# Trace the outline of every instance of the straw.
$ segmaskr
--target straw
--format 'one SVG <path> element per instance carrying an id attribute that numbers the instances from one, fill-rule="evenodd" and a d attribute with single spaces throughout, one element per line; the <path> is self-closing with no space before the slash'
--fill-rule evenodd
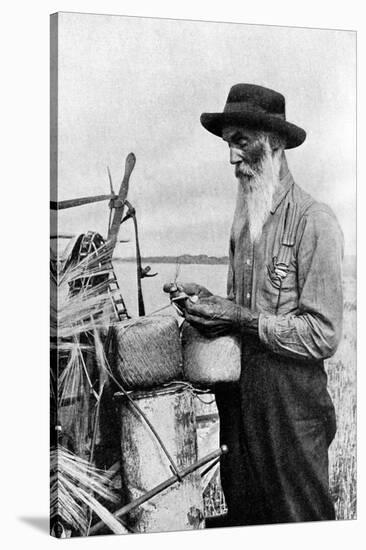
<path id="1" fill-rule="evenodd" d="M 127 534 L 127 529 L 90 493 L 94 493 L 98 497 L 110 502 L 118 502 L 118 497 L 110 488 L 110 479 L 105 473 L 91 465 L 86 461 L 76 456 L 63 447 L 59 446 L 51 450 L 50 458 L 51 476 L 51 483 L 50 490 L 51 494 L 50 507 L 51 520 L 59 516 L 69 525 L 81 533 L 85 533 L 88 526 L 88 518 L 86 513 L 85 506 L 91 510 L 116 534 Z"/>

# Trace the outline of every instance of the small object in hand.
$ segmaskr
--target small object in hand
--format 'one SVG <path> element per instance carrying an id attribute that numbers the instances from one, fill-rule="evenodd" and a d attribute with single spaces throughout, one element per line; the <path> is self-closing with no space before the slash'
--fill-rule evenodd
<path id="1" fill-rule="evenodd" d="M 180 292 L 176 297 L 172 298 L 171 299 L 172 302 L 175 302 L 183 300 L 184 301 L 187 299 L 191 301 L 193 303 L 197 303 L 199 299 L 200 298 L 196 295 L 188 295 L 184 292 Z"/>
<path id="2" fill-rule="evenodd" d="M 179 314 L 183 314 L 185 307 L 185 303 L 187 299 L 196 304 L 199 298 L 198 295 L 189 295 L 184 291 L 182 286 L 181 286 L 175 282 L 165 284 L 163 288 L 164 292 L 169 292 L 170 296 L 171 303 L 175 306 Z"/>
<path id="3" fill-rule="evenodd" d="M 198 299 L 199 299 L 197 295 L 188 296 L 185 292 L 177 290 L 178 294 L 176 296 L 171 298 L 171 302 L 176 308 L 179 314 L 182 315 L 184 314 L 185 306 L 187 300 L 191 301 L 193 303 L 197 303 Z"/>
<path id="4" fill-rule="evenodd" d="M 169 293 L 171 298 L 174 298 L 184 292 L 187 296 L 191 297 L 196 296 L 200 299 L 212 296 L 212 293 L 206 288 L 196 283 L 179 283 L 175 281 L 173 282 L 164 284 L 163 289 L 164 292 Z"/>

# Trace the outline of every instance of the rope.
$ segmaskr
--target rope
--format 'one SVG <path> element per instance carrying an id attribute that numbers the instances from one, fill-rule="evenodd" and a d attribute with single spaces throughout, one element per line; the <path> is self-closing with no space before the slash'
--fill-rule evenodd
<path id="1" fill-rule="evenodd" d="M 208 402 L 202 399 L 197 395 L 195 395 L 196 399 L 198 399 L 202 404 L 206 405 L 210 405 L 214 403 L 215 402 L 215 398 L 211 399 L 213 400 L 208 401 Z M 208 392 L 210 391 L 208 390 L 207 390 Z"/>
<path id="2" fill-rule="evenodd" d="M 145 316 L 147 317 L 155 315 L 155 314 L 160 312 L 172 306 L 172 304 L 168 304 L 166 305 L 161 307 L 155 310 L 147 315 Z"/>
<path id="3" fill-rule="evenodd" d="M 209 389 L 205 390 L 200 389 L 194 386 L 190 383 L 185 381 L 172 381 L 170 382 L 165 384 L 164 383 L 162 387 L 168 387 L 172 385 L 178 386 L 176 387 L 182 386 L 186 388 L 191 394 L 193 397 L 197 399 L 202 403 L 206 405 L 209 405 L 215 402 L 215 398 L 214 398 L 208 402 L 199 397 L 199 394 L 209 394 L 213 393 Z"/>

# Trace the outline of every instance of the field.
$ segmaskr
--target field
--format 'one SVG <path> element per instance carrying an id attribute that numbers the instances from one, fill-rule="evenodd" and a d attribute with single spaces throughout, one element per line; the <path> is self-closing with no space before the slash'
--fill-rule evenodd
<path id="1" fill-rule="evenodd" d="M 330 449 L 329 455 L 330 465 L 330 484 L 336 510 L 337 519 L 356 519 L 356 513 L 356 281 L 354 276 L 347 274 L 344 279 L 344 313 L 343 336 L 337 352 L 326 364 L 330 391 L 336 410 L 338 430 Z M 180 281 L 195 281 L 206 286 L 213 292 L 220 295 L 225 295 L 226 265 L 181 265 Z M 158 271 L 158 276 L 145 282 L 144 291 L 147 313 L 168 304 L 167 296 L 162 293 L 162 284 L 174 278 L 175 267 L 172 263 L 152 265 L 152 271 Z M 205 508 L 208 516 L 222 513 L 226 507 L 220 490 L 219 477 L 215 475 L 205 492 Z M 136 310 L 136 290 L 134 284 L 134 265 L 123 262 L 118 264 L 118 276 L 123 289 L 123 280 L 130 284 L 123 294 L 130 301 L 127 305 L 133 315 Z M 205 439 L 209 426 L 201 425 L 199 436 L 202 449 L 212 450 Z M 205 406 L 198 402 L 198 415 L 212 412 L 214 405 Z M 213 447 L 218 446 L 218 439 L 211 438 Z"/>

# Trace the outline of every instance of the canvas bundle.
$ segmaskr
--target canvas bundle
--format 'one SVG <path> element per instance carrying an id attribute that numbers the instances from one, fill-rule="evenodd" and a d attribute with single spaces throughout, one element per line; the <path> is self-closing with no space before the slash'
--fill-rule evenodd
<path id="1" fill-rule="evenodd" d="M 208 338 L 204 336 L 197 330 L 187 323 L 184 323 L 182 329 L 182 345 L 184 365 L 184 378 L 190 382 L 201 386 L 212 387 L 219 383 L 235 382 L 239 380 L 241 367 L 241 351 L 239 339 L 232 335 L 222 336 L 215 338 Z"/>
<path id="2" fill-rule="evenodd" d="M 110 360 L 116 377 L 126 389 L 143 389 L 156 387 L 169 382 L 182 379 L 182 355 L 178 324 L 175 318 L 171 316 L 155 316 L 147 317 L 136 320 L 119 323 L 114 326 L 113 342 Z"/>

